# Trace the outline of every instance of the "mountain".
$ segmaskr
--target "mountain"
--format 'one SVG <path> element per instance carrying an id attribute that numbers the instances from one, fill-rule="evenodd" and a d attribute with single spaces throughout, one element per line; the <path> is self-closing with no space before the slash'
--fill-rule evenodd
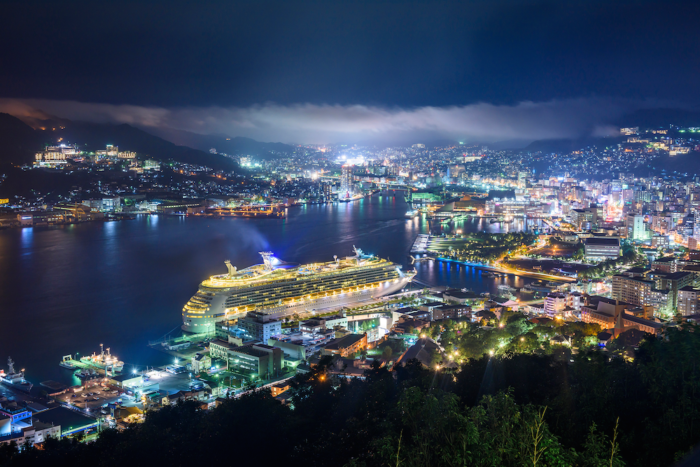
<path id="1" fill-rule="evenodd" d="M 559 153 L 563 153 L 575 151 L 591 146 L 595 146 L 598 148 L 603 148 L 615 145 L 626 140 L 627 137 L 588 137 L 573 139 L 563 139 L 541 140 L 534 141 L 525 147 L 517 150 L 528 152 Z"/>
<path id="2" fill-rule="evenodd" d="M 640 127 L 640 129 L 655 128 L 663 127 L 668 128 L 670 124 L 682 127 L 696 127 L 700 126 L 700 111 L 693 110 L 667 109 L 661 108 L 659 109 L 641 109 L 624 116 L 617 122 L 620 127 Z"/>
<path id="3" fill-rule="evenodd" d="M 179 130 L 148 128 L 144 130 L 152 133 L 176 144 L 187 146 L 199 149 L 204 151 L 208 151 L 213 148 L 218 152 L 232 155 L 255 156 L 265 159 L 270 159 L 294 152 L 294 146 L 278 142 L 260 142 L 250 138 L 240 136 L 231 138 L 221 135 L 207 135 Z"/>
<path id="4" fill-rule="evenodd" d="M 171 159 L 180 162 L 207 166 L 217 170 L 235 170 L 238 166 L 236 162 L 229 158 L 184 146 L 180 146 L 128 124 L 115 125 L 74 122 L 63 120 L 59 124 L 47 120 L 48 126 L 33 128 L 14 116 L 0 113 L 0 163 L 13 163 L 17 164 L 30 163 L 34 160 L 34 153 L 40 150 L 47 144 L 57 144 L 61 138 L 63 142 L 79 144 L 83 150 L 94 151 L 105 148 L 106 144 L 113 144 L 123 150 L 134 151 L 140 156 L 145 156 L 165 162 Z"/>
<path id="5" fill-rule="evenodd" d="M 102 149 L 108 144 L 113 144 L 123 150 L 133 151 L 140 155 L 163 161 L 170 159 L 180 162 L 207 166 L 217 170 L 233 170 L 237 169 L 237 163 L 229 158 L 185 146 L 181 146 L 127 124 L 114 125 L 73 122 L 60 131 L 60 135 L 66 141 L 79 144 L 84 149 L 91 151 Z"/>
<path id="6" fill-rule="evenodd" d="M 41 138 L 34 129 L 20 120 L 6 113 L 0 113 L 0 163 L 8 163 L 21 164 L 31 163 L 34 159 L 34 154 L 42 148 Z"/>

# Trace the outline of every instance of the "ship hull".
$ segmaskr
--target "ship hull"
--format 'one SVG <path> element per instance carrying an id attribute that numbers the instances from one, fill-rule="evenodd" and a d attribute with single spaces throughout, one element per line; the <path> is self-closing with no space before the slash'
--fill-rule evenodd
<path id="1" fill-rule="evenodd" d="M 411 274 L 400 278 L 377 287 L 359 291 L 339 294 L 312 300 L 307 300 L 298 304 L 276 307 L 262 308 L 255 310 L 266 314 L 272 319 L 281 319 L 298 314 L 307 313 L 313 311 L 326 312 L 352 305 L 372 299 L 378 298 L 395 293 L 406 287 L 413 277 Z M 181 327 L 183 331 L 196 334 L 211 333 L 215 331 L 215 326 L 217 322 L 244 317 L 246 313 L 234 315 L 229 315 L 213 318 L 199 318 L 195 323 L 193 319 L 186 319 Z"/>
<path id="2" fill-rule="evenodd" d="M 32 383 L 20 384 L 14 384 L 10 382 L 1 379 L 0 383 L 9 388 L 21 391 L 26 393 L 30 392 L 33 386 L 33 384 Z"/>

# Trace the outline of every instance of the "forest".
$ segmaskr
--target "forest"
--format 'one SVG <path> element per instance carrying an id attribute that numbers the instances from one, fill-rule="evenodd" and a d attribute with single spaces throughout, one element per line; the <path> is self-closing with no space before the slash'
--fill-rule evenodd
<path id="1" fill-rule="evenodd" d="M 414 360 L 391 371 L 377 364 L 361 379 L 340 379 L 329 374 L 329 361 L 322 361 L 310 372 L 294 379 L 292 405 L 283 405 L 264 389 L 224 402 L 212 411 L 201 410 L 200 404 L 190 402 L 148 412 L 145 422 L 120 432 L 106 429 L 95 443 L 86 444 L 70 439 L 48 441 L 43 450 L 7 446 L 0 448 L 0 465 L 16 466 L 61 465 L 83 466 L 164 465 L 259 465 L 316 466 L 336 465 L 359 466 L 565 466 L 669 466 L 686 456 L 700 440 L 700 367 L 700 328 L 688 325 L 681 329 L 670 329 L 664 339 L 649 337 L 641 343 L 632 362 L 597 350 L 583 351 L 564 360 L 553 354 L 507 352 L 470 359 L 452 371 L 429 369 Z"/>

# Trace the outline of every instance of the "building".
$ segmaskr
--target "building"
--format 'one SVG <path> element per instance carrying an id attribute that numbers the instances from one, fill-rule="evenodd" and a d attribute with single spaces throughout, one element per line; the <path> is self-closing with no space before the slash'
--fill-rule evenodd
<path id="1" fill-rule="evenodd" d="M 271 337 L 282 334 L 282 324 L 280 320 L 273 319 L 268 315 L 258 312 L 250 312 L 243 318 L 239 319 L 238 326 L 245 331 L 247 335 L 262 342 L 267 342 Z"/>
<path id="2" fill-rule="evenodd" d="M 633 328 L 637 329 L 641 331 L 656 335 L 660 334 L 663 327 L 661 323 L 651 320 L 635 316 L 626 310 L 633 308 L 630 303 L 621 303 L 621 302 L 603 297 L 591 297 L 591 304 L 583 307 L 581 311 L 581 318 L 583 322 L 598 324 L 603 329 L 614 329 L 618 332 Z"/>
<path id="3" fill-rule="evenodd" d="M 598 218 L 598 211 L 596 207 L 590 207 L 592 208 L 580 209 L 572 209 L 570 213 L 571 224 L 575 226 L 577 230 L 589 230 L 597 226 Z"/>
<path id="4" fill-rule="evenodd" d="M 469 304 L 471 300 L 478 298 L 473 292 L 465 291 L 458 289 L 447 289 L 443 294 L 443 298 L 446 302 L 458 304 L 463 305 Z"/>
<path id="5" fill-rule="evenodd" d="M 620 242 L 619 238 L 609 237 L 592 237 L 584 239 L 585 258 L 593 260 L 598 260 L 617 259 L 620 255 Z"/>
<path id="6" fill-rule="evenodd" d="M 339 199 L 344 199 L 351 198 L 354 194 L 353 171 L 354 165 L 343 165 L 341 169 L 341 179 L 340 177 L 341 184 L 339 194 Z"/>
<path id="7" fill-rule="evenodd" d="M 278 348 L 282 350 L 284 355 L 285 361 L 290 360 L 296 361 L 298 362 L 306 360 L 306 347 L 300 343 L 289 342 L 277 340 L 277 339 L 272 338 L 268 340 L 267 345 Z"/>
<path id="8" fill-rule="evenodd" d="M 460 305 L 443 305 L 432 310 L 432 318 L 434 321 L 446 319 L 450 319 L 455 320 L 470 317 L 472 308 L 470 306 Z"/>
<path id="9" fill-rule="evenodd" d="M 644 222 L 644 216 L 639 214 L 629 214 L 626 218 L 626 224 L 625 224 L 627 236 L 628 240 L 641 241 L 646 240 L 647 238 L 646 224 Z"/>
<path id="10" fill-rule="evenodd" d="M 639 278 L 626 276 L 619 274 L 612 277 L 612 297 L 616 300 L 618 300 L 639 306 L 651 305 L 651 293 L 655 286 L 655 282 Z"/>
<path id="11" fill-rule="evenodd" d="M 698 313 L 698 301 L 700 290 L 697 289 L 691 286 L 685 286 L 678 290 L 677 312 L 683 316 L 695 315 L 694 314 Z"/>
<path id="12" fill-rule="evenodd" d="M 693 284 L 694 276 L 691 272 L 683 271 L 669 273 L 663 272 L 652 271 L 646 276 L 655 282 L 655 289 L 662 291 L 668 291 L 669 300 L 668 307 L 669 311 L 677 309 L 678 295 L 678 291 L 682 288 Z"/>
<path id="13" fill-rule="evenodd" d="M 191 365 L 193 373 L 198 374 L 203 372 L 207 372 L 211 368 L 212 362 L 210 356 L 205 355 L 200 353 L 196 353 L 191 359 Z"/>
<path id="14" fill-rule="evenodd" d="M 544 312 L 550 315 L 563 315 L 564 310 L 567 306 L 567 302 L 565 294 L 561 293 L 550 293 L 545 297 L 544 304 Z"/>
<path id="15" fill-rule="evenodd" d="M 209 349 L 210 357 L 215 358 L 227 360 L 231 357 L 229 352 L 238 347 L 236 344 L 219 339 L 214 339 L 209 344 Z"/>
<path id="16" fill-rule="evenodd" d="M 308 337 L 318 334 L 322 334 L 326 331 L 335 329 L 337 327 L 348 328 L 348 319 L 344 311 L 337 315 L 325 317 L 314 318 L 307 320 L 301 322 L 299 327 L 302 334 Z"/>
<path id="17" fill-rule="evenodd" d="M 283 352 L 281 349 L 261 344 L 252 344 L 244 346 L 235 347 L 227 351 L 228 368 L 249 373 L 259 376 L 262 379 L 268 379 L 279 375 L 282 369 L 283 357 Z"/>
<path id="18" fill-rule="evenodd" d="M 321 355 L 339 355 L 342 357 L 348 357 L 367 348 L 368 341 L 367 340 L 367 333 L 361 334 L 348 334 L 342 337 L 330 341 L 326 346 L 321 349 Z"/>

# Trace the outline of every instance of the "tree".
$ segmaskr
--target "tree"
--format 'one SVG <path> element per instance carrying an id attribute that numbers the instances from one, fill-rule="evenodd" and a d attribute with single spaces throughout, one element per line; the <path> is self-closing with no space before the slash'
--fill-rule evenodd
<path id="1" fill-rule="evenodd" d="M 389 361 L 391 359 L 393 352 L 392 348 L 389 346 L 385 346 L 382 353 L 382 357 L 385 361 Z"/>

